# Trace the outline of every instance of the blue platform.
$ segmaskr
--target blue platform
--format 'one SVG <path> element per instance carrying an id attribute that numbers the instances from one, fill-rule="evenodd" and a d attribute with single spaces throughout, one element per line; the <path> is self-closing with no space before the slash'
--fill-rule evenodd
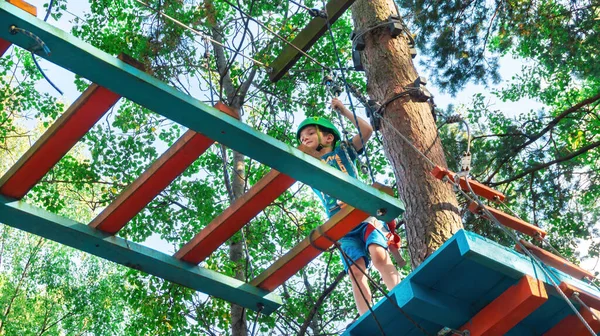
<path id="1" fill-rule="evenodd" d="M 505 335 L 518 336 L 542 335 L 568 315 L 575 315 L 561 297 L 543 271 L 529 258 L 517 252 L 470 232 L 462 230 L 457 233 L 389 293 L 390 299 L 396 301 L 401 309 L 431 335 L 436 335 L 444 327 L 459 329 L 482 309 L 526 275 L 542 280 L 546 285 L 548 300 Z M 424 335 L 424 333 L 405 317 L 399 309 L 388 300 L 384 298 L 373 307 L 374 314 L 387 335 Z M 367 312 L 343 334 L 346 335 L 381 335 L 372 313 Z M 551 267 L 552 275 L 556 283 L 565 282 L 600 298 L 600 292 L 591 286 Z"/>

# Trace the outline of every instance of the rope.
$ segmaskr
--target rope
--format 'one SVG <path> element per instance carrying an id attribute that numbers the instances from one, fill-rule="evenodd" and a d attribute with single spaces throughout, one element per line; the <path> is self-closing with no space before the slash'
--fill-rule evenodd
<path id="1" fill-rule="evenodd" d="M 519 240 L 514 233 L 505 228 L 498 220 L 485 206 L 476 194 L 471 188 L 467 174 L 464 179 L 469 190 L 473 197 L 472 197 L 460 188 L 460 185 L 456 182 L 453 183 L 456 189 L 468 200 L 476 202 L 488 218 L 490 220 L 501 230 L 511 238 L 540 268 L 563 299 L 592 335 L 596 336 L 596 334 L 563 292 L 555 281 L 551 272 L 546 265 L 528 250 Z M 381 119 L 388 123 L 392 129 L 412 148 L 427 161 L 434 166 L 436 165 L 417 148 L 398 130 L 388 121 L 382 117 Z M 455 178 L 455 182 L 460 180 Z"/>
<path id="2" fill-rule="evenodd" d="M 459 188 L 457 190 L 463 194 L 468 200 L 476 202 L 481 209 L 485 214 L 493 223 L 513 240 L 540 268 L 542 270 L 553 286 L 563 299 L 592 335 L 596 336 L 596 334 L 576 308 L 560 288 L 553 278 L 554 274 L 549 270 L 545 264 L 534 255 L 521 243 L 516 235 L 503 226 L 495 216 L 488 210 L 480 199 L 474 192 L 471 187 L 467 177 L 465 177 L 466 184 L 468 187 L 473 197 L 468 194 Z"/>
<path id="3" fill-rule="evenodd" d="M 572 295 L 573 299 L 576 301 L 592 314 L 594 318 L 598 321 L 600 321 L 600 319 L 596 313 L 586 304 L 581 300 L 579 292 L 574 292 Z"/>
<path id="4" fill-rule="evenodd" d="M 258 303 L 257 305 L 258 307 L 258 311 L 257 311 L 255 319 L 253 325 L 252 329 L 251 336 L 254 336 L 255 334 L 257 322 L 259 317 L 261 313 L 264 308 L 264 306 L 262 303 Z"/>
<path id="5" fill-rule="evenodd" d="M 390 121 L 384 118 L 378 112 L 374 112 L 374 115 L 381 119 L 382 120 L 402 139 L 418 154 L 428 162 L 432 167 L 436 167 L 437 165 L 430 159 L 424 154 L 407 138 L 397 129 L 394 126 Z"/>
<path id="6" fill-rule="evenodd" d="M 33 52 L 38 50 L 41 49 L 45 52 L 47 56 L 48 56 L 52 55 L 50 50 L 43 40 L 42 40 L 37 36 L 31 32 L 24 29 L 19 28 L 15 25 L 11 25 L 9 29 L 10 34 L 16 35 L 14 34 L 21 33 L 35 41 L 37 44 L 37 46 L 31 50 L 29 50 Z"/>
<path id="7" fill-rule="evenodd" d="M 176 24 L 184 28 L 205 40 L 211 41 L 211 42 L 220 46 L 232 52 L 237 53 L 244 58 L 252 61 L 255 65 L 259 65 L 263 67 L 268 68 L 266 64 L 243 54 L 239 53 L 234 49 L 226 45 L 211 38 L 206 34 L 195 29 L 168 15 L 158 10 L 154 9 L 147 4 L 140 0 L 134 0 L 139 3 L 156 14 L 160 15 L 166 18 Z"/>
<path id="8" fill-rule="evenodd" d="M 322 64 L 314 58 L 295 45 L 291 42 L 287 40 L 274 31 L 269 28 L 264 24 L 251 16 L 245 12 L 239 7 L 227 0 L 222 0 L 226 3 L 250 19 L 282 41 L 290 46 L 302 54 L 316 64 L 324 69 L 330 69 Z M 135 0 L 138 1 L 140 0 Z"/>
<path id="9" fill-rule="evenodd" d="M 375 183 L 375 179 L 368 154 L 368 150 L 360 128 L 358 124 L 358 119 L 350 91 L 351 91 L 344 70 L 341 70 L 344 68 L 342 63 L 339 51 L 337 47 L 329 19 L 328 13 L 326 21 L 329 34 L 340 71 L 341 76 L 345 86 L 347 95 L 352 113 L 357 125 L 358 132 L 365 155 L 367 161 L 367 165 L 369 170 L 369 174 L 373 183 Z M 325 3 L 323 3 L 324 9 L 325 7 Z"/>
<path id="10" fill-rule="evenodd" d="M 431 335 L 413 319 L 400 307 L 396 301 L 391 299 L 391 298 L 375 280 L 366 273 L 366 271 L 356 265 L 356 267 L 373 285 L 394 307 L 402 313 L 404 317 L 408 320 L 425 335 Z M 340 252 L 347 264 L 349 266 L 354 263 L 346 253 L 341 248 L 340 244 L 327 235 L 322 235 L 327 239 L 334 244 L 334 245 Z M 356 281 L 355 275 L 351 272 L 351 268 L 349 267 L 350 272 Z M 375 319 L 375 314 L 371 309 L 369 304 L 369 307 Z M 364 299 L 364 293 L 363 296 Z"/>

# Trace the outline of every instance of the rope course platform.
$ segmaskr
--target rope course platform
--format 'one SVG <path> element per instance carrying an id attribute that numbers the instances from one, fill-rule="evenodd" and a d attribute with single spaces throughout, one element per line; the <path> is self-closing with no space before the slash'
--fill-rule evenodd
<path id="1" fill-rule="evenodd" d="M 311 185 L 318 185 L 320 190 L 348 204 L 344 214 L 331 219 L 320 228 L 328 234 L 340 238 L 368 216 L 375 216 L 386 222 L 398 217 L 405 211 L 402 202 L 390 195 L 387 188 L 379 185 L 369 186 L 321 162 L 312 151 L 302 146 L 297 149 L 257 131 L 240 121 L 237 112 L 221 103 L 211 107 L 146 74 L 135 61 L 123 56 L 116 58 L 32 16 L 26 5 L 16 7 L 17 0 L 0 0 L 0 49 L 3 54 L 12 43 L 93 82 L 81 96 L 0 180 L 0 222 L 118 263 L 165 279 L 265 314 L 271 313 L 281 306 L 281 298 L 270 292 L 321 253 L 318 248 L 302 242 L 256 280 L 246 283 L 198 266 L 208 256 L 293 184 L 298 181 Z M 87 225 L 64 218 L 20 201 L 120 98 L 128 99 L 188 128 L 184 135 L 128 187 L 99 215 Z M 222 144 L 271 167 L 271 171 L 219 216 L 210 223 L 179 251 L 171 256 L 115 236 L 128 222 L 215 142 Z M 327 245 L 319 234 L 314 241 L 321 246 Z M 46 47 L 46 52 L 41 52 L 40 43 Z"/>
<path id="2" fill-rule="evenodd" d="M 550 335 L 590 335 L 588 331 L 559 294 L 541 268 L 526 256 L 468 231 L 460 230 L 388 294 L 411 319 L 431 335 L 437 335 L 442 329 L 469 330 L 470 335 L 506 335 L 517 336 Z M 343 335 L 377 335 L 379 330 L 374 315 L 387 335 L 424 335 L 423 331 L 399 312 L 396 306 L 384 298 L 373 307 L 373 315 L 370 311 L 361 316 Z M 600 309 L 600 292 L 589 284 L 551 267 L 553 279 L 568 297 L 577 292 L 582 300 L 596 315 Z M 588 323 L 596 332 L 600 331 L 600 324 L 589 311 L 580 305 L 574 303 Z"/>

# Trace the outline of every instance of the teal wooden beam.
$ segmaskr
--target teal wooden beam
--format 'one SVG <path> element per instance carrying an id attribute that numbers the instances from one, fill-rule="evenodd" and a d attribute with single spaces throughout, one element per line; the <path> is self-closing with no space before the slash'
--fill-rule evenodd
<path id="1" fill-rule="evenodd" d="M 26 49 L 33 50 L 40 56 L 130 100 L 277 170 L 301 182 L 318 187 L 321 191 L 341 200 L 350 205 L 386 221 L 400 216 L 405 210 L 402 202 L 337 170 L 302 152 L 293 146 L 274 139 L 198 100 L 177 90 L 116 58 L 34 17 L 0 0 L 0 38 Z M 39 37 L 51 51 L 50 56 L 38 49 L 35 40 L 21 33 L 11 34 L 9 29 L 13 25 L 28 31 Z"/>
<path id="2" fill-rule="evenodd" d="M 144 246 L 111 235 L 74 221 L 56 215 L 46 211 L 0 195 L 0 223 L 5 224 L 112 261 L 159 277 L 248 308 L 257 311 L 260 305 L 264 306 L 262 313 L 268 314 L 279 308 L 283 304 L 279 296 L 257 288 L 238 280 L 198 266 L 181 261 L 173 257 Z"/>
<path id="3" fill-rule="evenodd" d="M 307 25 L 291 42 L 295 46 L 305 52 L 309 50 L 316 42 L 327 30 L 327 20 L 323 18 L 317 17 L 311 20 Z M 297 49 L 287 44 L 275 60 L 270 64 L 271 70 L 269 77 L 272 82 L 276 82 L 284 76 L 287 72 L 298 60 L 302 55 Z M 354 2 L 354 0 L 330 0 L 326 5 L 326 10 L 329 16 L 330 24 L 333 24 Z"/>

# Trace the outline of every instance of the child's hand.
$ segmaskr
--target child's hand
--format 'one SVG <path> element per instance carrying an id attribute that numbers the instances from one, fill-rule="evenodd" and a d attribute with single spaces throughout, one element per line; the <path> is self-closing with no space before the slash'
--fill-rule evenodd
<path id="1" fill-rule="evenodd" d="M 337 98 L 333 98 L 331 102 L 331 105 L 332 109 L 337 110 L 341 112 L 343 112 L 345 109 L 345 107 L 341 100 L 340 100 Z"/>

